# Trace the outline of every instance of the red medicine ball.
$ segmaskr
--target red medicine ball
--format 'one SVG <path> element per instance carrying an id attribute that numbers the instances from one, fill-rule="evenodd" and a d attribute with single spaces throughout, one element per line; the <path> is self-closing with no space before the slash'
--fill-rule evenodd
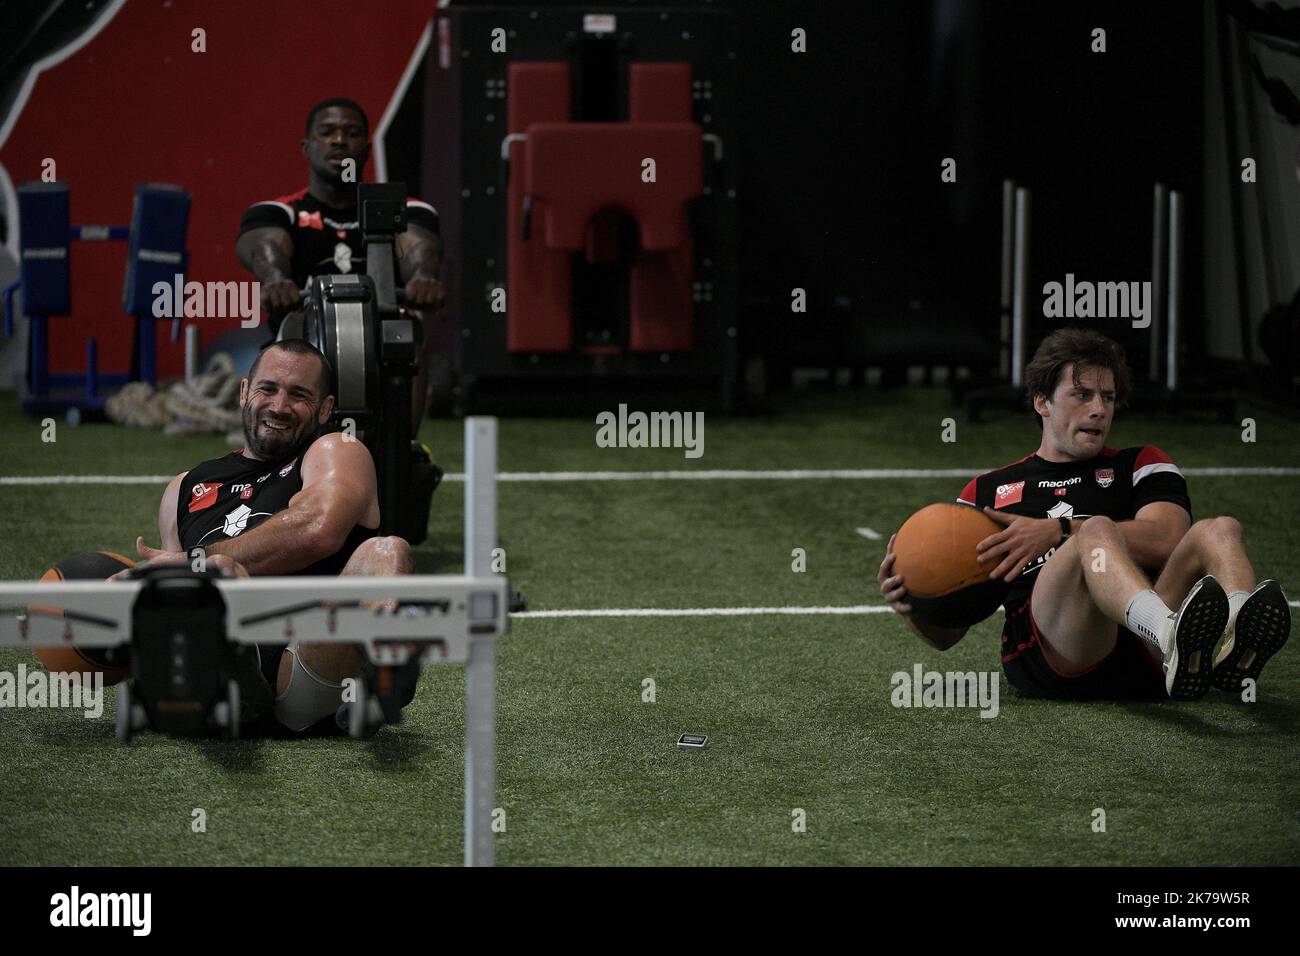
<path id="1" fill-rule="evenodd" d="M 970 627 L 992 614 L 1005 599 L 1009 586 L 1006 582 L 989 580 L 989 574 L 996 566 L 995 561 L 981 565 L 977 559 L 976 544 L 1002 530 L 1001 526 L 975 507 L 952 503 L 936 503 L 923 508 L 911 516 L 898 531 L 894 546 L 895 555 L 894 574 L 901 575 L 908 594 L 905 602 L 911 605 L 915 615 L 937 626 L 955 628 Z"/>

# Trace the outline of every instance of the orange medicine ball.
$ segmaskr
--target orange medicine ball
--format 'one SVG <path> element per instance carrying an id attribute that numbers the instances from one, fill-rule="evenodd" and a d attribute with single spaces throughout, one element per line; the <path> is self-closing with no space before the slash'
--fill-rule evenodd
<path id="1" fill-rule="evenodd" d="M 81 648 L 66 646 L 41 646 L 33 649 L 40 662 L 51 672 L 103 673 L 106 686 L 118 683 L 130 675 L 129 666 L 115 664 L 108 657 L 113 652 L 124 657 L 127 649 Z M 117 553 L 102 551 L 76 553 L 61 560 L 43 574 L 40 581 L 87 580 L 103 580 L 123 570 L 134 566 L 134 562 Z"/>
<path id="2" fill-rule="evenodd" d="M 972 626 L 992 614 L 1005 599 L 1009 586 L 1006 582 L 988 580 L 996 563 L 979 564 L 976 546 L 980 541 L 1002 530 L 1001 526 L 975 507 L 952 503 L 937 503 L 925 507 L 913 514 L 898 531 L 894 546 L 895 556 L 894 573 L 901 576 L 915 615 L 938 626 L 957 628 Z"/>

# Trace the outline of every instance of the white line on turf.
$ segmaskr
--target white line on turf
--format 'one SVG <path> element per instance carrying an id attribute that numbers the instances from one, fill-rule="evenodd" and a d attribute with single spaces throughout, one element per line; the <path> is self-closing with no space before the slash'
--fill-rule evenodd
<path id="1" fill-rule="evenodd" d="M 658 481 L 687 480 L 760 480 L 816 479 L 878 480 L 885 479 L 965 478 L 984 473 L 990 469 L 971 468 L 967 469 L 860 469 L 792 470 L 611 471 L 502 472 L 496 476 L 499 482 Z M 157 484 L 167 484 L 175 475 L 52 475 L 48 476 L 0 476 L 0 485 Z M 1180 469 L 1185 476 L 1225 477 L 1300 477 L 1300 467 L 1207 467 Z M 463 473 L 447 473 L 443 479 L 452 482 L 464 482 Z"/>
<path id="2" fill-rule="evenodd" d="M 882 535 L 872 529 L 864 527 L 855 528 L 856 533 L 869 540 L 877 540 L 881 539 Z"/>
<path id="3" fill-rule="evenodd" d="M 155 476 L 69 475 L 58 475 L 54 476 L 0 476 L 0 485 L 76 485 L 115 484 L 152 485 L 169 483 L 175 476 Z"/>
<path id="4" fill-rule="evenodd" d="M 515 612 L 511 614 L 511 618 L 651 617 L 690 617 L 776 615 L 854 615 L 892 612 L 887 605 L 860 605 L 855 606 L 769 607 L 693 608 L 645 608 L 546 610 Z"/>
<path id="5" fill-rule="evenodd" d="M 892 609 L 886 605 L 859 605 L 855 606 L 818 606 L 702 608 L 641 608 L 546 610 L 514 612 L 509 616 L 516 619 L 539 618 L 661 617 L 761 616 L 766 615 L 853 615 L 891 613 Z M 1288 601 L 1290 606 L 1300 608 L 1300 601 Z"/>

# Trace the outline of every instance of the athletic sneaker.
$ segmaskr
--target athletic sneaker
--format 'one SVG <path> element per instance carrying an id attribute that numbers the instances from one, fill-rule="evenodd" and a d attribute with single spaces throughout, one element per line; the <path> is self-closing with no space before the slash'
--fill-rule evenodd
<path id="1" fill-rule="evenodd" d="M 1272 579 L 1261 582 L 1240 607 L 1235 618 L 1229 627 L 1226 640 L 1215 660 L 1212 676 L 1213 685 L 1228 692 L 1240 693 L 1244 679 L 1257 680 L 1264 664 L 1287 642 L 1291 627 L 1291 611 L 1281 586 Z"/>
<path id="2" fill-rule="evenodd" d="M 1193 700 L 1204 696 L 1210 688 L 1213 650 L 1227 623 L 1229 608 L 1227 595 L 1213 576 L 1206 575 L 1192 587 L 1175 617 L 1163 663 L 1168 696 L 1175 700 Z"/>

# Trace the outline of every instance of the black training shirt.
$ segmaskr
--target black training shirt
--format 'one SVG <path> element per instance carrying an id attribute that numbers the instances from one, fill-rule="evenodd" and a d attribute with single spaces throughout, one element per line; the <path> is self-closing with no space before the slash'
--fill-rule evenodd
<path id="1" fill-rule="evenodd" d="M 321 203 L 305 188 L 297 193 L 255 203 L 244 213 L 240 223 L 239 234 L 261 227 L 279 227 L 289 232 L 293 242 L 292 278 L 301 289 L 312 275 L 365 273 L 364 244 L 356 208 L 341 209 Z M 439 234 L 439 215 L 433 206 L 418 199 L 408 197 L 406 204 L 408 222 L 435 234 Z"/>
<path id="2" fill-rule="evenodd" d="M 1085 518 L 1103 514 L 1116 522 L 1132 520 L 1143 506 L 1158 501 L 1171 501 L 1191 513 L 1191 504 L 1185 477 L 1169 457 L 1154 445 L 1116 449 L 1105 447 L 1097 457 L 1084 461 L 1050 462 L 1035 454 L 972 479 L 958 497 L 957 502 L 1033 518 Z M 1041 567 L 1056 551 L 1055 547 L 1032 562 L 1014 580 L 1004 604 L 1008 615 L 1029 597 Z"/>
<path id="3" fill-rule="evenodd" d="M 182 477 L 177 500 L 177 532 L 183 549 L 187 552 L 196 547 L 210 547 L 213 543 L 231 539 L 257 526 L 276 513 L 288 507 L 289 501 L 302 489 L 301 456 L 287 463 L 272 463 L 245 457 L 242 447 L 222 457 L 201 463 Z M 365 540 L 378 535 L 378 528 L 353 527 L 340 551 L 294 573 L 308 575 L 338 575 L 357 547 Z"/>

